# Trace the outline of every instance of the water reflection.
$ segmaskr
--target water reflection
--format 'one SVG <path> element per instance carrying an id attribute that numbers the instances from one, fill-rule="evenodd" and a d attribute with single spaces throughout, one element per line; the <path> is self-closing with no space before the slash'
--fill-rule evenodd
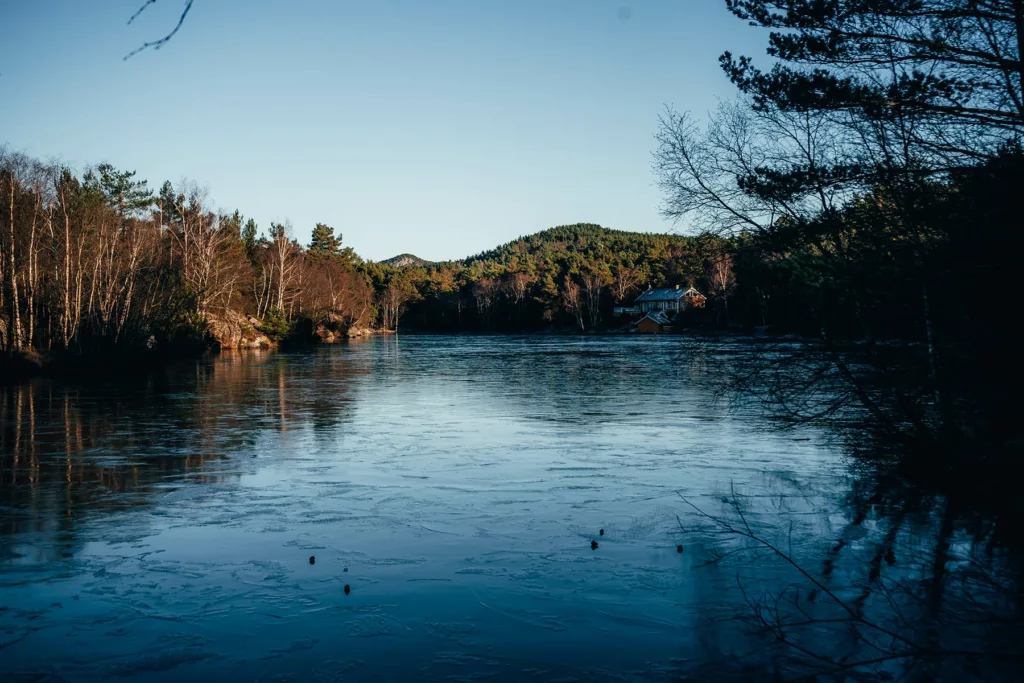
<path id="1" fill-rule="evenodd" d="M 262 430 L 286 431 L 306 423 L 321 431 L 335 429 L 352 409 L 354 386 L 350 378 L 366 370 L 345 362 L 345 355 L 329 359 L 257 352 L 232 353 L 131 378 L 84 384 L 66 384 L 45 380 L 0 389 L 0 504 L 3 510 L 0 561 L 46 562 L 69 556 L 73 549 L 76 520 L 132 506 L 146 505 L 167 492 L 167 485 L 186 480 L 194 484 L 223 484 L 239 480 L 239 469 L 223 466 L 223 460 L 251 455 Z M 29 546 L 18 543 L 19 534 L 36 534 Z M 45 534 L 51 540 L 40 542 L 39 534 Z"/>
<path id="2" fill-rule="evenodd" d="M 830 443 L 846 457 L 848 486 L 832 496 L 808 497 L 801 515 L 790 514 L 801 487 L 790 485 L 791 495 L 765 499 L 762 491 L 732 491 L 718 502 L 690 510 L 691 533 L 718 535 L 718 543 L 709 544 L 709 564 L 735 570 L 743 602 L 730 610 L 728 620 L 745 624 L 751 637 L 744 655 L 715 659 L 714 667 L 785 679 L 894 680 L 1017 680 L 1024 658 L 1017 645 L 1024 636 L 1021 589 L 1024 509 L 1019 491 L 985 469 L 995 460 L 982 452 L 953 465 L 941 451 L 878 428 L 848 375 L 836 372 L 836 357 L 793 345 L 761 344 L 729 366 L 731 400 L 759 406 L 775 431 L 821 424 Z M 773 570 L 780 575 L 774 586 L 763 578 Z M 725 348 L 707 343 L 705 353 L 717 354 Z M 871 376 L 861 386 L 873 381 L 873 391 L 885 383 Z"/>
<path id="3" fill-rule="evenodd" d="M 895 587 L 913 587 L 896 601 L 921 643 L 933 629 L 962 649 L 1007 637 L 1006 628 L 955 627 L 942 615 L 986 612 L 1008 624 L 1017 605 L 972 582 L 975 576 L 1016 586 L 1008 554 L 972 535 L 940 497 L 895 492 L 891 470 L 864 467 L 823 431 L 771 432 L 757 402 L 716 400 L 747 351 L 741 343 L 714 348 L 666 339 L 402 337 L 300 352 L 225 354 L 128 380 L 75 385 L 41 381 L 0 392 L 0 679 L 13 674 L 69 680 L 293 679 L 401 679 L 674 680 L 683 675 L 721 679 L 816 673 L 793 643 L 821 658 L 852 658 L 865 646 L 800 572 L 770 552 L 729 553 L 743 543 L 688 509 L 679 493 L 711 515 L 749 527 L 787 552 L 818 581 L 871 619 L 890 619 Z M 783 644 L 759 602 L 767 595 L 819 621 Z"/>

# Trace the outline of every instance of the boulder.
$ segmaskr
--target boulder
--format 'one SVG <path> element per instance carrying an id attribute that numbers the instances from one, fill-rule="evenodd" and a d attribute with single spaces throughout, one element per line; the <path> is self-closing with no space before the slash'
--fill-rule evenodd
<path id="1" fill-rule="evenodd" d="M 345 336 L 348 338 L 355 338 L 372 335 L 374 332 L 371 328 L 354 327 L 350 327 L 346 332 Z"/>
<path id="2" fill-rule="evenodd" d="M 314 337 L 321 343 L 333 343 L 337 340 L 337 336 L 334 331 L 324 324 L 319 322 L 316 326 L 313 332 Z"/>
<path id="3" fill-rule="evenodd" d="M 370 333 L 370 330 L 350 326 L 349 320 L 345 317 L 336 313 L 328 313 L 325 318 L 316 324 L 313 331 L 313 335 L 320 343 L 335 343 L 347 338 L 363 336 Z"/>
<path id="4" fill-rule="evenodd" d="M 266 348 L 273 346 L 273 342 L 265 335 L 257 331 L 261 321 L 253 317 L 244 315 L 236 311 L 229 310 L 209 315 L 207 332 L 217 346 L 222 349 Z"/>

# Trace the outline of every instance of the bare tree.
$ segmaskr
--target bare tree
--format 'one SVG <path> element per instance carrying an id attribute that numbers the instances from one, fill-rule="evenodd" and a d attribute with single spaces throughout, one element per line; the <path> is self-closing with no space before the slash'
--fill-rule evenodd
<path id="1" fill-rule="evenodd" d="M 256 315 L 260 318 L 265 317 L 273 299 L 273 270 L 269 250 L 264 248 L 257 253 L 257 262 L 252 265 L 252 288 L 255 304 Z"/>
<path id="2" fill-rule="evenodd" d="M 731 253 L 724 252 L 715 255 L 707 264 L 707 270 L 706 277 L 711 286 L 710 293 L 715 302 L 716 314 L 721 308 L 721 312 L 728 321 L 728 302 L 731 295 L 736 286 L 736 280 L 733 265 L 733 257 Z"/>
<path id="3" fill-rule="evenodd" d="M 601 301 L 606 282 L 604 277 L 600 273 L 594 272 L 590 272 L 582 277 L 583 286 L 582 291 L 591 328 L 595 329 L 600 321 L 601 313 Z"/>
<path id="4" fill-rule="evenodd" d="M 769 231 L 781 218 L 802 224 L 812 217 L 833 212 L 838 202 L 864 187 L 865 178 L 852 170 L 847 174 L 816 173 L 815 169 L 855 165 L 843 145 L 851 136 L 826 114 L 760 110 L 741 100 L 721 105 L 703 132 L 690 116 L 669 110 L 660 119 L 654 168 L 665 197 L 662 213 L 674 221 L 688 220 L 695 229 L 707 230 L 720 235 L 733 235 L 742 231 L 759 234 Z M 803 187 L 778 189 L 763 180 L 766 170 L 774 167 L 808 169 Z"/>
<path id="5" fill-rule="evenodd" d="M 64 348 L 70 347 L 78 332 L 81 323 L 83 280 L 83 260 L 85 244 L 81 231 L 73 230 L 72 221 L 75 214 L 76 182 L 67 168 L 55 167 L 53 173 L 53 181 L 56 204 L 54 212 L 58 226 L 52 220 L 49 224 L 54 281 L 57 285 L 57 305 L 60 340 Z"/>
<path id="6" fill-rule="evenodd" d="M 381 313 L 382 328 L 386 331 L 397 331 L 401 317 L 408 303 L 414 299 L 416 295 L 415 290 L 408 281 L 400 277 L 393 277 L 378 297 L 378 303 Z"/>
<path id="7" fill-rule="evenodd" d="M 27 160 L 23 155 L 7 153 L 5 149 L 0 149 L 0 191 L 2 191 L 4 207 L 2 213 L 6 224 L 0 231 L 0 275 L 3 279 L 3 303 L 7 313 L 6 336 L 6 346 L 9 354 L 21 349 L 25 342 L 21 314 L 21 292 L 19 288 L 19 243 L 17 231 L 16 205 L 23 191 L 21 176 L 24 172 Z"/>
<path id="8" fill-rule="evenodd" d="M 237 236 L 228 228 L 225 219 L 203 207 L 209 202 L 206 189 L 184 181 L 174 207 L 175 224 L 168 231 L 176 243 L 175 254 L 181 265 L 182 279 L 194 302 L 196 312 L 204 317 L 215 309 L 222 309 L 229 305 L 231 297 L 242 277 L 241 257 Z"/>
<path id="9" fill-rule="evenodd" d="M 583 299 L 581 288 L 577 282 L 567 274 L 564 279 L 562 289 L 561 297 L 563 306 L 576 320 L 578 329 L 585 330 L 584 322 Z"/>
<path id="10" fill-rule="evenodd" d="M 624 265 L 620 265 L 614 269 L 612 283 L 611 282 L 612 292 L 616 303 L 624 302 L 638 288 L 640 281 L 640 274 L 635 270 Z"/>
<path id="11" fill-rule="evenodd" d="M 511 300 L 517 307 L 521 307 L 529 288 L 537 279 L 521 271 L 518 271 L 511 274 L 507 280 L 507 287 Z"/>
<path id="12" fill-rule="evenodd" d="M 478 315 L 485 324 L 489 323 L 491 311 L 497 296 L 501 290 L 501 286 L 499 281 L 493 278 L 482 278 L 473 285 L 473 294 L 476 305 Z"/>
<path id="13" fill-rule="evenodd" d="M 301 249 L 290 236 L 291 230 L 290 225 L 274 223 L 271 227 L 270 234 L 271 238 L 269 249 L 273 281 L 275 285 L 275 305 L 279 310 L 284 311 L 291 295 L 291 288 L 298 273 L 299 262 Z"/>

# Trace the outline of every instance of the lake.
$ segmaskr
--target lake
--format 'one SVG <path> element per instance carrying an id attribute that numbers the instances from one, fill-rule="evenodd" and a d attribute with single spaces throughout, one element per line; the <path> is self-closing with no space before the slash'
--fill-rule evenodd
<path id="1" fill-rule="evenodd" d="M 744 638 L 729 616 L 745 607 L 740 581 L 762 587 L 789 580 L 776 562 L 707 567 L 710 538 L 688 527 L 697 514 L 682 498 L 715 515 L 729 513 L 728 498 L 743 496 L 751 523 L 786 527 L 790 545 L 813 552 L 846 533 L 849 460 L 819 432 L 772 430 L 759 409 L 722 394 L 728 367 L 743 350 L 706 352 L 675 337 L 401 337 L 284 352 L 225 353 L 136 378 L 70 383 L 42 380 L 6 390 L 0 405 L 0 679 L 87 681 L 370 680 L 671 680 L 707 663 L 728 662 Z"/>

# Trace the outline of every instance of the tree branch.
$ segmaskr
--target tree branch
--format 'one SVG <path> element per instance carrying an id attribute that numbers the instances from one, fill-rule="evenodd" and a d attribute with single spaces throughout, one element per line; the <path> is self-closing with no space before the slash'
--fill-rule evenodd
<path id="1" fill-rule="evenodd" d="M 145 43 L 128 54 L 122 60 L 126 61 L 138 53 L 150 48 L 157 50 L 171 40 L 180 29 L 184 22 L 193 4 L 194 0 L 187 0 L 184 8 L 174 28 L 167 34 L 159 39 Z M 148 7 L 156 2 L 156 0 L 147 0 L 132 16 L 128 22 L 129 25 Z"/>

